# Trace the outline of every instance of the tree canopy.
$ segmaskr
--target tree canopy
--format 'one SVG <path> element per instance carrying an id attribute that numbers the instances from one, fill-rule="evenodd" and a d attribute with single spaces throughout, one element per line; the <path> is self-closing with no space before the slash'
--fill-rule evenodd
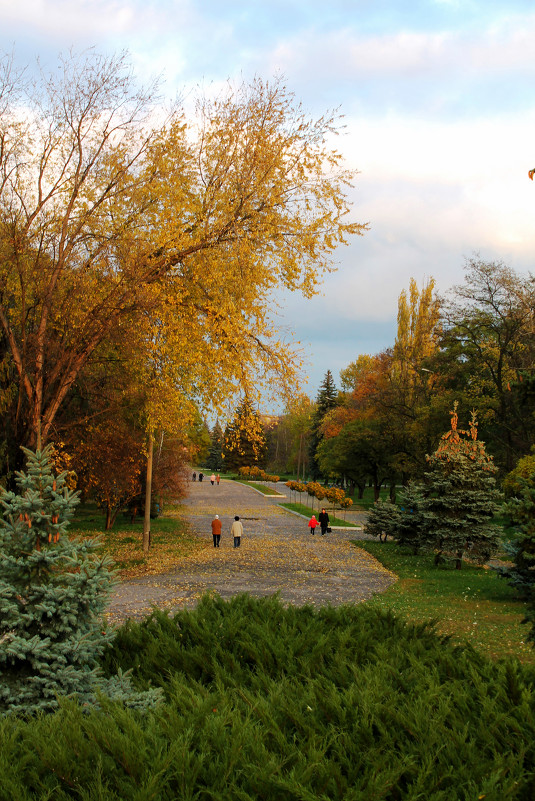
<path id="1" fill-rule="evenodd" d="M 161 122 L 155 86 L 137 87 L 125 56 L 107 58 L 91 51 L 81 57 L 65 57 L 55 74 L 29 85 L 5 57 L 0 74 L 0 320 L 3 353 L 14 365 L 1 400 L 8 409 L 14 440 L 34 444 L 49 437 L 69 393 L 112 332 L 120 329 L 122 338 L 134 336 L 146 345 L 148 365 L 157 341 L 160 364 L 167 380 L 198 402 L 217 405 L 245 388 L 251 390 L 264 378 L 288 385 L 297 367 L 297 353 L 290 343 L 280 340 L 268 312 L 276 286 L 314 295 L 323 274 L 333 268 L 333 250 L 351 235 L 363 233 L 365 226 L 350 221 L 346 191 L 354 177 L 329 142 L 339 123 L 333 115 L 311 120 L 280 81 L 260 81 L 228 88 L 215 98 L 198 97 L 193 114 L 174 107 Z"/>

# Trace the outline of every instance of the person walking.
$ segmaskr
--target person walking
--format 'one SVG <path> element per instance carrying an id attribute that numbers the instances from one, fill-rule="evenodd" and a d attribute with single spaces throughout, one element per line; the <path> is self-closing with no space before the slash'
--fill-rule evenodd
<path id="1" fill-rule="evenodd" d="M 239 548 L 241 544 L 241 538 L 243 534 L 243 526 L 240 520 L 239 516 L 236 515 L 233 523 L 231 529 L 231 535 L 233 536 L 234 548 Z"/>
<path id="2" fill-rule="evenodd" d="M 196 477 L 197 475 L 195 471 L 194 471 L 192 475 L 192 481 L 194 482 L 196 481 Z"/>
<path id="3" fill-rule="evenodd" d="M 320 525 L 321 531 L 321 535 L 325 535 L 327 531 L 329 523 L 329 515 L 323 507 L 318 517 L 318 521 Z"/>
<path id="4" fill-rule="evenodd" d="M 216 478 L 215 474 L 212 474 L 210 477 L 211 485 L 213 486 L 215 482 Z"/>
<path id="5" fill-rule="evenodd" d="M 219 487 L 220 481 L 220 476 L 218 473 L 216 476 L 216 482 Z"/>
<path id="6" fill-rule="evenodd" d="M 199 472 L 198 479 L 199 482 L 202 482 L 203 480 L 204 474 L 201 472 Z"/>
<path id="7" fill-rule="evenodd" d="M 213 542 L 214 548 L 220 548 L 220 542 L 222 526 L 222 523 L 217 514 L 216 514 L 211 524 L 213 538 Z"/>
<path id="8" fill-rule="evenodd" d="M 313 536 L 315 533 L 315 529 L 318 525 L 318 522 L 314 514 L 313 514 L 311 518 L 308 523 L 308 527 L 310 528 L 310 532 Z"/>

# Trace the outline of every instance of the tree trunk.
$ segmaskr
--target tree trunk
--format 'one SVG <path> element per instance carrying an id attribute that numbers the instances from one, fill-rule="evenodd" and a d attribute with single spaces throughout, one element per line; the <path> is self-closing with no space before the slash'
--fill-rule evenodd
<path id="1" fill-rule="evenodd" d="M 378 477 L 375 473 L 372 477 L 373 482 L 374 496 L 374 501 L 376 502 L 379 500 L 380 496 L 381 483 L 378 481 Z"/>
<path id="2" fill-rule="evenodd" d="M 148 436 L 148 451 L 147 460 L 146 483 L 144 519 L 143 538 L 143 552 L 146 556 L 149 552 L 150 540 L 150 516 L 151 506 L 152 484 L 153 451 L 154 449 L 154 438 L 152 429 L 150 429 Z"/>
<path id="3" fill-rule="evenodd" d="M 106 513 L 105 530 L 108 531 L 111 527 L 112 526 L 111 505 L 109 501 L 108 501 L 106 505 Z"/>

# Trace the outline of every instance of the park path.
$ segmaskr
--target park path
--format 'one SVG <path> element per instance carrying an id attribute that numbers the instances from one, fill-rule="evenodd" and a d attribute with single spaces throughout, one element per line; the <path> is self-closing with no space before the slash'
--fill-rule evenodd
<path id="1" fill-rule="evenodd" d="M 169 572 L 125 581 L 116 588 L 107 612 L 108 621 L 115 623 L 130 617 L 139 618 L 147 615 L 154 606 L 171 611 L 194 606 L 203 594 L 212 591 L 227 599 L 243 591 L 259 598 L 279 592 L 282 602 L 290 604 L 336 605 L 361 602 L 386 589 L 395 581 L 395 577 L 366 552 L 353 546 L 350 541 L 364 536 L 353 529 L 333 529 L 331 534 L 310 536 L 306 520 L 279 508 L 280 498 L 261 495 L 251 488 L 230 480 L 222 480 L 218 487 L 206 481 L 189 483 L 189 496 L 179 506 L 180 514 L 189 524 L 191 529 L 206 545 Z M 235 514 L 241 517 L 244 528 L 241 547 L 234 550 L 230 529 Z M 213 548 L 210 523 L 216 513 L 221 517 L 223 525 L 220 549 Z M 287 488 L 280 483 L 278 489 L 287 493 Z"/>

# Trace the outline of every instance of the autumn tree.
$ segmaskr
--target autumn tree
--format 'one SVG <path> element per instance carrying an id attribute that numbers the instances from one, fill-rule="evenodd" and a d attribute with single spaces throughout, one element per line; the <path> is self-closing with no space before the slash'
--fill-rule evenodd
<path id="1" fill-rule="evenodd" d="M 528 455 L 519 459 L 515 467 L 504 478 L 502 484 L 502 488 L 507 496 L 517 496 L 523 493 L 527 486 L 535 486 L 535 445 L 533 445 Z"/>
<path id="2" fill-rule="evenodd" d="M 290 344 L 279 340 L 267 313 L 275 287 L 315 294 L 322 273 L 331 269 L 334 248 L 365 228 L 347 220 L 346 190 L 353 177 L 328 142 L 338 123 L 332 116 L 310 120 L 280 82 L 270 84 L 257 80 L 212 98 L 199 98 L 192 117 L 173 109 L 162 124 L 154 125 L 155 88 L 137 89 L 125 57 L 106 58 L 91 51 L 80 59 L 65 58 L 55 75 L 29 85 L 21 81 L 4 59 L 0 86 L 0 323 L 4 346 L 16 371 L 16 394 L 11 400 L 15 440 L 36 444 L 46 440 L 68 394 L 100 344 L 119 326 L 127 337 L 147 311 L 174 324 L 168 340 L 178 342 L 183 373 L 195 398 L 218 404 L 239 391 L 277 376 L 282 383 L 291 381 L 297 360 Z"/>
<path id="3" fill-rule="evenodd" d="M 379 499 L 381 487 L 391 478 L 393 468 L 391 464 L 393 445 L 388 433 L 382 426 L 382 421 L 370 416 L 359 415 L 358 418 L 344 424 L 336 435 L 325 436 L 318 448 L 317 455 L 319 466 L 324 475 L 330 475 L 347 479 L 361 489 L 361 495 L 366 484 L 369 480 L 373 487 L 375 501 Z"/>
<path id="4" fill-rule="evenodd" d="M 377 385 L 375 396 L 376 407 L 390 432 L 393 448 L 393 468 L 403 484 L 420 474 L 425 465 L 425 456 L 435 445 L 440 431 L 437 427 L 437 418 L 433 405 L 440 394 L 441 389 L 439 377 L 432 368 L 432 358 L 438 350 L 441 336 L 440 303 L 434 291 L 435 283 L 433 278 L 427 279 L 419 290 L 415 280 L 411 277 L 408 293 L 403 289 L 398 299 L 398 321 L 396 337 L 393 348 L 384 354 L 382 379 Z"/>
<path id="5" fill-rule="evenodd" d="M 113 525 L 119 511 L 141 494 L 143 477 L 143 463 L 142 456 L 144 439 L 143 432 L 132 427 L 131 422 L 116 414 L 112 419 L 86 426 L 83 439 L 76 446 L 74 463 L 79 479 L 79 488 L 96 501 L 105 511 L 105 530 L 109 530 Z"/>
<path id="6" fill-rule="evenodd" d="M 263 466 L 266 454 L 266 438 L 258 412 L 249 398 L 244 398 L 236 410 L 234 417 L 225 428 L 224 437 L 224 462 L 226 470 L 236 470 L 242 467 Z"/>
<path id="7" fill-rule="evenodd" d="M 488 444 L 505 470 L 510 471 L 519 457 L 525 455 L 535 440 L 534 412 L 535 400 L 532 383 L 535 354 L 535 285 L 531 276 L 521 276 L 502 263 L 485 262 L 478 258 L 472 258 L 467 263 L 464 283 L 455 287 L 443 301 L 443 320 L 445 331 L 436 365 L 444 376 L 444 385 L 460 398 L 465 406 L 477 406 L 480 410 L 481 426 Z"/>
<path id="8" fill-rule="evenodd" d="M 308 442 L 311 428 L 313 409 L 313 403 L 306 394 L 298 394 L 287 401 L 283 414 L 278 418 L 277 425 L 271 432 L 272 453 L 268 457 L 269 463 L 276 471 L 293 473 L 304 480 L 308 470 Z"/>
<path id="9" fill-rule="evenodd" d="M 366 480 L 373 480 L 376 501 L 383 481 L 390 484 L 391 498 L 395 497 L 396 485 L 420 475 L 425 463 L 425 454 L 435 447 L 438 432 L 436 428 L 437 413 L 430 399 L 437 396 L 438 378 L 432 369 L 426 366 L 437 350 L 440 337 L 439 303 L 434 291 L 434 282 L 431 278 L 419 289 L 415 280 L 411 279 L 408 293 L 403 289 L 398 299 L 398 327 L 393 347 L 375 356 L 361 355 L 340 373 L 344 393 L 341 403 L 324 418 L 322 425 L 323 441 L 317 452 L 322 468 L 326 473 L 346 477 L 362 489 Z"/>

